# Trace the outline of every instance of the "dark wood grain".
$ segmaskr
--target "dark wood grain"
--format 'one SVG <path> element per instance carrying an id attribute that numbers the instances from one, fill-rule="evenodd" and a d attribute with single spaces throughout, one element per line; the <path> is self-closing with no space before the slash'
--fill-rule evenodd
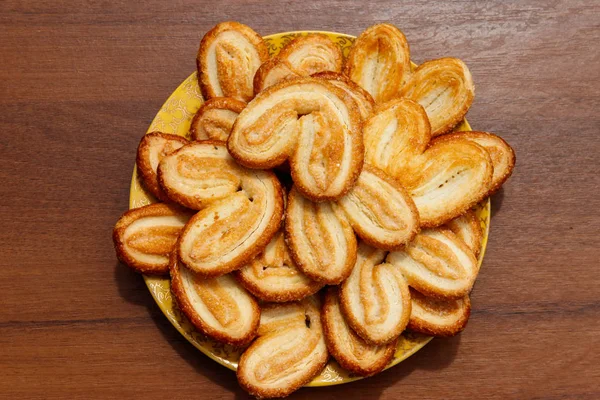
<path id="1" fill-rule="evenodd" d="M 194 68 L 195 52 L 204 32 L 221 20 L 240 20 L 263 34 L 300 29 L 319 29 L 356 34 L 375 22 L 392 21 L 406 33 L 416 63 L 449 54 L 465 59 L 473 74 L 478 94 L 468 117 L 473 127 L 498 133 L 511 143 L 517 152 L 517 170 L 501 192 L 494 196 L 492 228 L 484 265 L 472 298 L 474 312 L 465 333 L 449 340 L 436 340 L 407 361 L 375 377 L 342 386 L 299 390 L 292 398 L 515 399 L 600 399 L 600 4 L 596 1 L 459 1 L 451 2 L 343 1 L 151 1 L 0 1 L 0 291 L 0 399 L 244 398 L 233 373 L 208 359 L 186 342 L 159 312 L 141 278 L 116 262 L 110 238 L 111 226 L 126 208 L 136 145 L 163 101 Z"/>

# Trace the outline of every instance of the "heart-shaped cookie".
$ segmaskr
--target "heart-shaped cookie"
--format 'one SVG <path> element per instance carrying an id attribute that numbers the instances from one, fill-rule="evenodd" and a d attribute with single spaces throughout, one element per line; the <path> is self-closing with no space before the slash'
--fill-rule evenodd
<path id="1" fill-rule="evenodd" d="M 300 300 L 315 293 L 325 285 L 312 280 L 299 269 L 293 260 L 283 236 L 283 232 L 278 232 L 267 246 L 264 251 L 245 266 L 236 272 L 236 278 L 245 288 L 261 300 L 271 302 L 287 302 Z"/>
<path id="2" fill-rule="evenodd" d="M 351 79 L 372 95 L 376 102 L 385 102 L 397 95 L 411 75 L 410 52 L 409 46 L 403 33 L 396 27 L 390 24 L 378 24 L 368 28 L 357 38 L 350 51 L 344 66 L 344 73 Z"/>
<path id="3" fill-rule="evenodd" d="M 126 211 L 120 218 L 113 229 L 113 240 L 117 256 L 122 262 L 139 273 L 160 275 L 168 273 L 169 255 L 175 246 L 180 233 L 192 214 L 191 210 L 186 210 L 177 206 L 157 203 Z"/>
<path id="4" fill-rule="evenodd" d="M 411 288 L 410 292 L 411 294 L 412 309 L 409 323 L 407 328 L 413 331 L 429 335 L 440 337 L 454 336 L 464 329 L 469 319 L 471 307 L 469 296 L 467 295 L 462 298 L 453 300 L 442 300 L 425 296 L 417 291 Z"/>
<path id="5" fill-rule="evenodd" d="M 455 58 L 443 58 L 422 63 L 414 72 L 411 78 L 403 87 L 399 93 L 400 97 L 405 97 L 418 103 L 424 107 L 430 122 L 432 135 L 437 136 L 450 131 L 463 119 L 472 104 L 474 96 L 474 86 L 470 72 L 464 62 Z"/>
<path id="6" fill-rule="evenodd" d="M 395 178 L 408 190 L 418 209 L 421 227 L 434 227 L 445 223 L 465 212 L 488 195 L 492 183 L 493 165 L 489 153 L 480 145 L 459 135 L 442 136 L 431 140 L 430 128 L 425 111 L 419 104 L 404 98 L 398 98 L 378 107 L 367 121 L 363 130 L 366 150 L 365 162 L 380 168 Z"/>
<path id="7" fill-rule="evenodd" d="M 256 94 L 269 87 L 285 79 L 294 77 L 309 76 L 319 72 L 326 71 L 341 72 L 342 64 L 342 54 L 340 48 L 330 39 L 326 35 L 320 34 L 310 34 L 306 36 L 300 36 L 294 39 L 281 49 L 280 53 L 263 64 L 257 71 L 254 77 L 254 90 Z"/>
<path id="8" fill-rule="evenodd" d="M 384 369 L 386 365 L 390 362 L 394 355 L 397 344 L 397 339 L 385 345 L 370 344 L 364 340 L 353 331 L 348 324 L 341 310 L 338 287 L 330 287 L 326 294 L 321 316 L 323 326 L 328 350 L 342 367 L 358 375 L 365 376 L 373 375 Z"/>
<path id="9" fill-rule="evenodd" d="M 334 200 L 343 196 L 354 184 L 362 168 L 364 152 L 361 128 L 361 116 L 355 101 L 344 90 L 325 80 L 308 77 L 286 80 L 267 89 L 256 96 L 239 115 L 227 143 L 230 154 L 241 164 L 247 167 L 265 169 L 277 166 L 289 159 L 292 177 L 297 188 L 303 195 L 315 201 Z"/>
<path id="10" fill-rule="evenodd" d="M 409 287 L 399 268 L 384 261 L 386 252 L 361 243 L 358 250 L 357 260 L 350 276 L 341 286 L 341 302 L 342 310 L 347 322 L 357 334 L 370 343 L 383 345 L 394 341 L 406 327 L 411 313 L 411 307 Z"/>
<path id="11" fill-rule="evenodd" d="M 253 84 L 254 75 L 261 64 L 270 59 L 267 47 L 261 36 L 249 27 L 237 22 L 221 22 L 204 35 L 201 41 L 196 61 L 198 73 L 198 80 L 204 99 L 210 99 L 216 97 L 231 97 L 244 102 L 250 101 L 254 97 Z"/>
<path id="12" fill-rule="evenodd" d="M 181 265 L 179 261 L 176 248 L 170 259 L 171 289 L 179 307 L 196 328 L 204 334 L 220 342 L 236 346 L 242 346 L 249 343 L 256 335 L 260 318 L 260 307 L 256 301 L 234 278 L 230 273 L 214 278 L 202 278 Z"/>
<path id="13" fill-rule="evenodd" d="M 328 354 L 320 318 L 320 306 L 315 298 L 311 297 L 299 303 L 290 303 L 265 306 L 262 310 L 259 336 L 243 353 L 238 364 L 237 377 L 241 386 L 252 395 L 261 398 L 285 397 L 309 381 L 321 371 L 327 362 Z"/>

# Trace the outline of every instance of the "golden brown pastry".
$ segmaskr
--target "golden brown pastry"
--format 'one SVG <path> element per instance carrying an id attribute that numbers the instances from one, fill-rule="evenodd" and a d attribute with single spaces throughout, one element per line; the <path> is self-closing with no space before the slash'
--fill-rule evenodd
<path id="1" fill-rule="evenodd" d="M 493 167 L 489 153 L 482 147 L 476 143 L 459 137 L 446 137 L 442 136 L 431 141 L 427 150 L 419 157 L 413 160 L 408 173 L 399 176 L 400 181 L 410 193 L 416 205 L 420 215 L 421 227 L 433 227 L 441 225 L 462 214 L 487 197 L 492 181 Z"/>
<path id="2" fill-rule="evenodd" d="M 364 133 L 366 153 L 365 158 L 367 163 L 372 163 L 397 179 L 409 192 L 419 212 L 421 227 L 433 227 L 441 225 L 462 214 L 487 196 L 492 182 L 493 166 L 489 153 L 484 147 L 458 134 L 446 135 L 430 140 L 431 136 L 429 124 L 423 108 L 413 101 L 406 99 L 395 99 L 378 107 L 365 124 Z"/>
<path id="3" fill-rule="evenodd" d="M 192 215 L 190 211 L 177 206 L 160 203 L 153 204 L 130 210 L 124 213 L 117 222 L 113 231 L 113 240 L 118 259 L 122 262 L 139 273 L 160 275 L 168 273 L 169 257 L 184 226 Z"/>
<path id="4" fill-rule="evenodd" d="M 312 279 L 326 284 L 338 284 L 348 277 L 355 263 L 357 247 L 356 238 L 351 227 L 342 213 L 336 213 L 330 202 L 316 203 L 304 198 L 294 187 L 289 193 L 287 206 L 285 224 L 285 233 L 290 252 L 299 269 Z"/>
<path id="5" fill-rule="evenodd" d="M 446 227 L 467 244 L 467 245 L 477 258 L 482 247 L 483 232 L 479 220 L 474 211 L 470 210 L 464 214 L 452 220 L 446 224 Z"/>
<path id="6" fill-rule="evenodd" d="M 394 342 L 406 327 L 411 313 L 411 306 L 409 288 L 407 282 L 398 267 L 384 262 L 386 252 L 361 243 L 359 246 L 356 264 L 349 278 L 342 283 L 340 297 L 342 310 L 347 322 L 354 331 L 367 342 L 382 345 Z"/>
<path id="7" fill-rule="evenodd" d="M 199 277 L 180 264 L 176 249 L 172 254 L 170 263 L 171 289 L 179 307 L 194 326 L 202 333 L 220 342 L 236 346 L 242 346 L 247 344 L 256 336 L 260 319 L 260 308 L 255 299 L 229 274 L 207 279 Z"/>
<path id="8" fill-rule="evenodd" d="M 152 132 L 143 136 L 138 147 L 136 162 L 137 168 L 145 187 L 153 196 L 162 201 L 169 202 L 170 200 L 160 187 L 157 176 L 157 169 L 160 161 L 167 155 L 168 155 L 190 142 L 183 137 L 176 135 L 157 132 Z"/>
<path id="9" fill-rule="evenodd" d="M 192 140 L 207 140 L 209 139 L 222 141 L 226 141 L 231 131 L 234 122 L 238 115 L 245 107 L 246 103 L 233 98 L 221 97 L 217 97 L 208 100 L 203 104 L 197 112 L 192 120 L 190 128 L 191 136 Z"/>
<path id="10" fill-rule="evenodd" d="M 427 296 L 442 299 L 461 299 L 470 292 L 478 272 L 477 261 L 473 253 L 463 241 L 446 228 L 438 228 L 422 231 L 404 250 L 389 253 L 386 261 L 400 270 L 410 286 Z"/>
<path id="11" fill-rule="evenodd" d="M 455 58 L 441 58 L 436 60 L 429 61 L 422 64 L 415 70 L 411 78 L 399 93 L 401 97 L 406 97 L 421 104 L 427 113 L 431 125 L 432 135 L 437 136 L 450 131 L 464 118 L 472 103 L 474 96 L 474 86 L 470 72 L 464 62 Z"/>
<path id="12" fill-rule="evenodd" d="M 286 80 L 267 89 L 259 94 L 240 114 L 229 138 L 227 144 L 230 153 L 239 163 L 247 167 L 265 169 L 274 167 L 289 159 L 292 177 L 299 191 L 304 195 L 314 201 L 334 200 L 344 195 L 354 184 L 362 168 L 364 151 L 361 128 L 361 119 L 357 104 L 343 90 L 326 80 L 308 77 Z"/>
<path id="13" fill-rule="evenodd" d="M 371 95 L 354 82 L 342 74 L 330 71 L 317 73 L 312 75 L 311 77 L 328 80 L 333 84 L 344 90 L 347 94 L 351 96 L 358 106 L 362 119 L 365 120 L 369 117 L 375 107 L 375 103 Z"/>
<path id="14" fill-rule="evenodd" d="M 346 215 L 352 227 L 358 236 L 368 244 L 381 249 L 390 250 L 398 249 L 409 243 L 419 230 L 419 216 L 414 203 L 407 191 L 396 181 L 382 171 L 366 163 L 354 188 L 345 196 L 336 203 Z"/>
<path id="15" fill-rule="evenodd" d="M 224 142 L 214 141 L 202 141 L 200 142 L 192 142 L 167 156 L 160 163 L 158 169 L 158 179 L 161 187 L 171 200 L 189 208 L 199 210 L 214 201 L 224 198 L 242 190 L 246 178 L 251 171 L 240 166 L 229 156 Z"/>
<path id="16" fill-rule="evenodd" d="M 373 96 L 376 102 L 385 102 L 396 96 L 401 88 L 405 85 L 411 74 L 410 53 L 409 46 L 403 33 L 397 28 L 390 24 L 378 24 L 368 28 L 357 38 L 350 51 L 344 67 L 344 73 Z"/>
<path id="17" fill-rule="evenodd" d="M 265 249 L 280 227 L 283 215 L 283 193 L 280 183 L 272 172 L 262 171 L 248 171 L 242 181 L 240 190 L 220 200 L 211 203 L 191 218 L 182 232 L 179 243 L 179 258 L 185 265 L 196 273 L 209 277 L 218 276 L 239 269 Z"/>
<path id="18" fill-rule="evenodd" d="M 388 102 L 378 105 L 369 119 L 365 121 L 363 132 L 365 148 L 365 163 L 377 166 L 392 176 L 401 180 L 402 176 L 409 173 L 409 167 L 411 162 L 425 151 L 431 139 L 431 129 L 425 110 L 417 103 L 405 98 L 394 98 Z"/>
<path id="19" fill-rule="evenodd" d="M 397 346 L 397 339 L 385 345 L 378 345 L 370 344 L 365 341 L 352 330 L 347 323 L 342 313 L 340 305 L 338 287 L 330 287 L 327 291 L 321 316 L 327 347 L 330 353 L 338 362 L 345 369 L 355 374 L 363 376 L 371 376 L 383 370 L 389 363 L 393 357 Z"/>
<path id="20" fill-rule="evenodd" d="M 259 336 L 242 355 L 238 364 L 237 375 L 240 385 L 252 395 L 261 398 L 285 397 L 310 381 L 321 372 L 328 360 L 328 354 L 320 319 L 320 311 L 318 302 L 313 296 L 298 303 L 292 303 L 273 305 L 264 307 L 262 311 Z"/>
<path id="21" fill-rule="evenodd" d="M 456 300 L 443 300 L 427 297 L 415 290 L 411 288 L 411 292 L 412 310 L 408 328 L 413 331 L 429 335 L 440 337 L 454 336 L 462 331 L 466 325 L 470 315 L 470 300 L 468 295 Z"/>
<path id="22" fill-rule="evenodd" d="M 330 38 L 322 34 L 310 34 L 306 36 L 298 36 L 285 46 L 276 57 L 274 57 L 265 63 L 259 68 L 254 77 L 254 92 L 258 93 L 267 88 L 287 78 L 304 76 L 305 77 L 323 71 L 328 71 L 341 72 L 342 64 L 342 54 L 339 46 L 334 43 Z"/>
<path id="23" fill-rule="evenodd" d="M 253 98 L 253 77 L 260 65 L 269 59 L 268 49 L 262 38 L 249 27 L 237 22 L 223 22 L 218 24 L 205 35 L 201 41 L 197 57 L 198 80 L 204 99 L 210 99 L 216 97 L 231 97 L 241 101 L 248 102 Z"/>
<path id="24" fill-rule="evenodd" d="M 287 302 L 300 300 L 317 292 L 324 284 L 312 280 L 300 271 L 291 257 L 288 247 L 284 239 L 283 232 L 278 232 L 267 246 L 264 251 L 236 273 L 236 277 L 245 288 L 261 300 L 271 302 Z"/>
<path id="25" fill-rule="evenodd" d="M 498 136 L 492 133 L 475 131 L 457 132 L 451 135 L 473 141 L 486 149 L 491 157 L 493 168 L 493 173 L 491 187 L 488 196 L 496 192 L 511 175 L 515 165 L 516 159 L 514 151 L 508 143 Z"/>

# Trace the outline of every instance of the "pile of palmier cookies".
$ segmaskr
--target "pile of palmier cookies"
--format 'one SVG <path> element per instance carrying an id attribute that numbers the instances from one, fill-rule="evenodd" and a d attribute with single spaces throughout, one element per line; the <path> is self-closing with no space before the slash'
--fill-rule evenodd
<path id="1" fill-rule="evenodd" d="M 458 58 L 440 58 L 411 69 L 409 46 L 403 33 L 390 23 L 371 26 L 357 38 L 345 59 L 338 45 L 323 34 L 296 37 L 271 59 L 265 41 L 249 27 L 232 21 L 216 25 L 202 39 L 197 57 L 198 81 L 205 101 L 193 119 L 189 139 L 156 131 L 143 136 L 137 152 L 137 170 L 147 190 L 160 202 L 128 211 L 117 221 L 113 236 L 118 258 L 141 274 L 170 274 L 172 293 L 180 309 L 200 332 L 217 341 L 244 348 L 236 374 L 241 386 L 256 397 L 284 397 L 318 376 L 331 355 L 342 367 L 358 375 L 369 376 L 382 371 L 393 358 L 399 336 L 405 329 L 436 336 L 453 336 L 465 328 L 470 312 L 469 294 L 479 270 L 477 258 L 483 234 L 472 208 L 499 189 L 512 172 L 516 158 L 510 146 L 497 135 L 484 132 L 454 132 L 474 100 L 474 86 L 468 67 Z"/>

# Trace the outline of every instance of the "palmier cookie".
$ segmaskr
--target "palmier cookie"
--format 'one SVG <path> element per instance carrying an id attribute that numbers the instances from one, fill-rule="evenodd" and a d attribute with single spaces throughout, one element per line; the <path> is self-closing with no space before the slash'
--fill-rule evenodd
<path id="1" fill-rule="evenodd" d="M 400 97 L 406 97 L 421 104 L 427 113 L 431 126 L 433 136 L 437 136 L 450 131 L 464 118 L 472 103 L 474 96 L 474 86 L 470 72 L 464 62 L 455 58 L 442 58 L 422 63 L 414 72 L 409 80 L 399 93 Z"/>
<path id="2" fill-rule="evenodd" d="M 446 228 L 438 228 L 423 231 L 417 235 L 413 241 L 404 250 L 389 253 L 386 261 L 401 271 L 409 285 L 428 297 L 432 297 L 440 299 L 460 299 L 469 293 L 474 283 L 478 270 L 477 261 L 473 253 L 463 241 Z"/>
<path id="3" fill-rule="evenodd" d="M 476 257 L 479 255 L 482 246 L 483 232 L 479 220 L 474 211 L 470 210 L 447 223 L 446 227 L 467 244 Z"/>
<path id="4" fill-rule="evenodd" d="M 339 46 L 333 42 L 330 38 L 322 34 L 308 34 L 310 35 L 297 37 L 280 50 L 279 54 L 263 64 L 257 71 L 254 77 L 254 90 L 256 94 L 286 78 L 304 76 L 309 76 L 318 72 L 327 71 L 341 72 L 342 66 L 342 54 Z"/>
<path id="5" fill-rule="evenodd" d="M 156 198 L 165 202 L 171 201 L 159 185 L 157 175 L 157 169 L 160 162 L 165 156 L 180 148 L 190 142 L 183 137 L 176 135 L 157 132 L 152 132 L 143 136 L 138 147 L 136 162 L 139 174 L 146 189 Z"/>
<path id="6" fill-rule="evenodd" d="M 345 213 L 352 227 L 358 236 L 368 244 L 386 250 L 398 249 L 409 243 L 419 230 L 419 216 L 414 203 L 407 191 L 394 179 L 380 170 L 367 164 L 366 163 L 356 184 L 349 193 L 335 204 Z"/>
<path id="7" fill-rule="evenodd" d="M 355 100 L 358 106 L 362 119 L 365 120 L 369 117 L 375 107 L 375 103 L 371 95 L 357 84 L 342 74 L 330 71 L 317 73 L 312 75 L 312 77 L 327 80 L 342 89 Z"/>
<path id="8" fill-rule="evenodd" d="M 515 153 L 511 146 L 500 137 L 492 133 L 476 131 L 470 131 L 466 132 L 457 132 L 450 135 L 475 142 L 486 149 L 489 154 L 490 154 L 493 166 L 493 173 L 491 185 L 488 196 L 496 192 L 511 175 L 515 166 L 516 158 Z"/>
<path id="9" fill-rule="evenodd" d="M 282 232 L 278 232 L 267 246 L 264 251 L 236 273 L 236 278 L 246 289 L 261 300 L 271 302 L 287 302 L 300 300 L 317 292 L 324 284 L 316 282 L 305 275 L 296 265 L 291 256 Z"/>
<path id="10" fill-rule="evenodd" d="M 394 355 L 397 344 L 397 339 L 385 345 L 377 345 L 366 342 L 349 327 L 341 310 L 338 287 L 330 287 L 327 291 L 321 316 L 327 347 L 330 353 L 338 362 L 343 368 L 355 374 L 363 376 L 368 376 L 373 375 L 383 370 L 389 363 Z"/>
<path id="11" fill-rule="evenodd" d="M 289 159 L 292 177 L 299 191 L 304 195 L 314 201 L 334 200 L 343 196 L 354 184 L 362 168 L 364 151 L 361 128 L 361 119 L 357 104 L 344 90 L 325 80 L 308 77 L 286 80 L 263 91 L 240 113 L 227 143 L 229 151 L 238 162 L 246 167 L 266 169 L 274 167 Z"/>
<path id="12" fill-rule="evenodd" d="M 410 52 L 408 43 L 403 33 L 393 25 L 387 24 L 378 24 L 368 28 L 358 37 L 351 48 L 344 67 L 344 73 L 351 79 L 372 95 L 376 102 L 386 102 L 396 95 L 409 79 L 411 73 Z"/>
<path id="13" fill-rule="evenodd" d="M 252 172 L 238 165 L 229 155 L 223 142 L 215 141 L 202 141 L 198 142 L 192 142 L 167 156 L 160 163 L 158 169 L 158 179 L 161 187 L 170 199 L 188 208 L 199 210 L 213 202 L 244 190 L 244 185 Z"/>
<path id="14" fill-rule="evenodd" d="M 113 240 L 117 256 L 122 262 L 139 273 L 150 274 L 168 274 L 169 257 L 184 226 L 192 215 L 190 211 L 176 206 L 160 203 L 156 203 L 127 211 L 120 218 L 113 229 Z"/>
<path id="15" fill-rule="evenodd" d="M 453 336 L 459 333 L 466 327 L 470 314 L 471 306 L 468 294 L 462 298 L 453 300 L 442 300 L 428 297 L 411 288 L 412 311 L 408 327 L 412 331 L 434 336 L 441 337 Z"/>
<path id="16" fill-rule="evenodd" d="M 233 125 L 238 115 L 247 104 L 233 98 L 221 97 L 217 97 L 208 100 L 203 104 L 197 112 L 192 120 L 190 128 L 191 136 L 192 140 L 207 140 L 209 139 L 222 141 L 226 141 L 229 136 Z"/>
<path id="17" fill-rule="evenodd" d="M 335 212 L 331 202 L 315 203 L 305 198 L 293 187 L 288 197 L 285 222 L 285 234 L 290 252 L 298 267 L 305 274 L 314 280 L 331 285 L 340 283 L 348 277 L 356 261 L 357 242 L 353 231 L 344 214 Z"/>
<path id="18" fill-rule="evenodd" d="M 266 398 L 285 397 L 310 381 L 322 371 L 328 361 L 328 354 L 320 319 L 320 307 L 314 296 L 297 303 L 290 303 L 265 306 L 262 310 L 259 336 L 241 356 L 238 366 L 237 375 L 240 385 L 251 394 L 259 398 Z"/>
<path id="19" fill-rule="evenodd" d="M 216 97 L 231 97 L 241 101 L 248 102 L 253 98 L 253 77 L 260 65 L 269 59 L 268 49 L 262 38 L 249 27 L 237 22 L 223 22 L 218 24 L 205 35 L 201 41 L 197 57 L 198 80 L 204 99 L 210 99 Z"/>
<path id="20" fill-rule="evenodd" d="M 239 269 L 265 249 L 280 227 L 283 215 L 283 192 L 280 184 L 273 172 L 263 171 L 248 171 L 242 182 L 242 190 L 210 204 L 191 218 L 182 231 L 179 243 L 179 256 L 181 261 L 194 272 L 209 277 L 218 276 Z"/>
<path id="21" fill-rule="evenodd" d="M 397 179 L 409 192 L 419 212 L 421 227 L 433 227 L 441 225 L 462 214 L 487 196 L 491 184 L 493 168 L 489 153 L 481 145 L 456 135 L 447 135 L 431 140 L 431 132 L 424 109 L 418 104 L 408 99 L 396 99 L 377 108 L 366 123 L 364 131 L 367 163 L 372 163 Z"/>
<path id="22" fill-rule="evenodd" d="M 351 328 L 368 343 L 383 345 L 395 341 L 406 327 L 411 311 L 409 287 L 399 268 L 388 263 L 383 263 L 386 253 L 382 250 L 376 249 L 361 242 L 358 251 L 357 262 L 348 279 L 342 283 L 340 297 L 343 314 Z"/>
<path id="23" fill-rule="evenodd" d="M 255 299 L 229 274 L 207 279 L 200 277 L 179 263 L 177 249 L 172 254 L 170 263 L 171 289 L 179 307 L 194 326 L 202 333 L 220 342 L 236 346 L 242 346 L 247 344 L 256 336 L 260 319 L 260 308 Z"/>

